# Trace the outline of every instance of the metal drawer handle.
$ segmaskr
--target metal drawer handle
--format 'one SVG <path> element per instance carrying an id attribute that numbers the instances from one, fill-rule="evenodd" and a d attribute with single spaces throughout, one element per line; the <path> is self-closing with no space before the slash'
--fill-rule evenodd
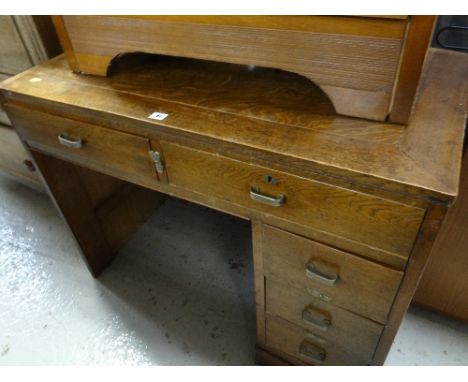
<path id="1" fill-rule="evenodd" d="M 302 318 L 304 322 L 322 331 L 327 331 L 331 324 L 331 318 L 325 314 L 316 310 L 309 306 L 304 309 L 302 313 Z"/>
<path id="2" fill-rule="evenodd" d="M 260 202 L 269 205 L 269 206 L 278 207 L 282 206 L 285 202 L 286 197 L 284 195 L 280 195 L 277 197 L 272 197 L 262 194 L 257 187 L 253 186 L 251 186 L 250 191 L 250 195 L 252 200 Z"/>
<path id="3" fill-rule="evenodd" d="M 299 353 L 303 356 L 304 356 L 318 363 L 322 363 L 326 358 L 326 351 L 323 349 L 307 341 L 303 341 L 300 345 L 299 349 Z"/>
<path id="4" fill-rule="evenodd" d="M 66 137 L 62 134 L 61 133 L 58 137 L 59 142 L 63 145 L 67 147 L 74 148 L 79 149 L 77 148 L 82 148 L 83 144 L 83 140 L 81 139 L 75 139 L 77 140 L 70 139 Z"/>
<path id="5" fill-rule="evenodd" d="M 333 286 L 337 281 L 339 277 L 337 273 L 332 273 L 328 275 L 323 273 L 318 270 L 316 266 L 313 262 L 309 262 L 306 266 L 306 276 L 314 280 L 322 283 L 326 285 Z"/>

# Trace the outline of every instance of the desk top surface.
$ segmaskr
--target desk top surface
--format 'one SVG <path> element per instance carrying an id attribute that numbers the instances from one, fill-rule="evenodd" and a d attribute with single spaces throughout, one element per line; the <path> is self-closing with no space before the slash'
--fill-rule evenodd
<path id="1" fill-rule="evenodd" d="M 467 111 L 468 54 L 431 49 L 427 57 L 417 99 L 409 125 L 405 126 L 338 116 L 324 93 L 301 76 L 275 70 L 157 56 L 136 60 L 133 55 L 116 62 L 109 78 L 104 78 L 75 74 L 71 72 L 64 57 L 60 57 L 22 73 L 2 83 L 3 95 L 7 100 L 59 108 L 64 111 L 81 113 L 85 110 L 106 113 L 113 118 L 143 121 L 155 129 L 167 128 L 283 155 L 295 160 L 301 160 L 341 176 L 377 178 L 383 182 L 395 183 L 406 189 L 448 201 L 457 194 L 465 123 Z M 161 122 L 147 118 L 155 111 L 167 113 L 168 117 Z"/>

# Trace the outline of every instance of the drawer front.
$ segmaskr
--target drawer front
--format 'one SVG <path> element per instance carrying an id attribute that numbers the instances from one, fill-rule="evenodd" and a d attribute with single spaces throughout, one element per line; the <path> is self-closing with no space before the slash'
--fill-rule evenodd
<path id="1" fill-rule="evenodd" d="M 4 172 L 22 182 L 39 190 L 43 190 L 42 183 L 37 173 L 33 167 L 28 167 L 25 161 L 30 161 L 31 159 L 28 153 L 22 144 L 15 131 L 10 127 L 6 127 L 0 126 L 0 173 Z"/>
<path id="2" fill-rule="evenodd" d="M 312 336 L 305 330 L 288 322 L 275 317 L 267 316 L 266 323 L 266 343 L 267 347 L 279 352 L 295 358 L 304 363 L 314 365 L 333 366 L 354 365 L 352 366 L 364 365 L 368 365 L 372 358 L 374 352 L 371 352 L 365 357 L 357 355 L 350 350 L 330 343 L 323 343 Z"/>
<path id="3" fill-rule="evenodd" d="M 366 359 L 374 351 L 383 329 L 381 325 L 328 303 L 324 302 L 317 298 L 271 279 L 267 278 L 266 283 L 266 310 L 267 314 L 280 317 L 300 327 L 312 338 L 319 344 L 332 344 L 352 350 L 356 354 Z"/>
<path id="4" fill-rule="evenodd" d="M 157 172 L 149 154 L 150 146 L 149 139 L 142 137 L 125 133 L 110 129 L 44 113 L 8 103 L 5 108 L 23 139 L 27 141 L 30 146 L 90 168 L 145 185 L 151 185 L 158 180 Z"/>
<path id="5" fill-rule="evenodd" d="M 384 324 L 399 286 L 403 273 L 397 271 L 299 236 L 265 225 L 262 234 L 262 248 L 264 259 L 264 271 L 267 276 L 271 276 L 286 284 L 331 303 Z"/>
<path id="6" fill-rule="evenodd" d="M 222 199 L 311 228 L 336 235 L 408 257 L 423 217 L 423 210 L 392 202 L 372 196 L 290 175 L 285 173 L 249 164 L 167 142 L 162 143 L 168 174 L 171 183 L 184 188 Z"/>

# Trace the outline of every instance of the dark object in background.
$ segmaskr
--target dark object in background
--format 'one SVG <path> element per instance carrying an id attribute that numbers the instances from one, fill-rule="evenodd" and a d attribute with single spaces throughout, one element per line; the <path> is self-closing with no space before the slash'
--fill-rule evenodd
<path id="1" fill-rule="evenodd" d="M 433 37 L 432 46 L 441 48 L 450 49 L 461 51 L 468 51 L 468 16 L 458 15 L 453 16 L 439 16 L 435 28 Z"/>

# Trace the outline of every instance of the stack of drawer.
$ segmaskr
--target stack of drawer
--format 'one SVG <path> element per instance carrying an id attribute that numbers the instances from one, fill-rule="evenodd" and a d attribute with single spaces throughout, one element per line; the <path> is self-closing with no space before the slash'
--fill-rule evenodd
<path id="1" fill-rule="evenodd" d="M 460 157 L 466 113 L 460 106 L 464 93 L 463 76 L 466 66 L 465 56 L 431 51 L 412 122 L 408 127 L 337 116 L 320 88 L 305 86 L 301 77 L 269 70 L 226 67 L 221 64 L 196 63 L 159 57 L 152 63 L 116 72 L 108 79 L 72 74 L 64 58 L 56 59 L 2 84 L 3 105 L 21 138 L 28 145 L 50 191 L 77 240 L 93 275 L 98 275 L 112 260 L 115 239 L 109 234 L 99 208 L 92 204 L 83 174 L 72 176 L 78 165 L 112 177 L 248 219 L 252 222 L 257 316 L 257 358 L 258 362 L 322 365 L 382 364 L 413 294 L 448 205 L 457 192 Z"/>
<path id="2" fill-rule="evenodd" d="M 261 243 L 263 256 L 265 283 L 265 346 L 275 351 L 307 364 L 330 365 L 365 365 L 370 363 L 403 275 L 400 271 L 369 261 L 345 252 L 263 224 Z"/>

